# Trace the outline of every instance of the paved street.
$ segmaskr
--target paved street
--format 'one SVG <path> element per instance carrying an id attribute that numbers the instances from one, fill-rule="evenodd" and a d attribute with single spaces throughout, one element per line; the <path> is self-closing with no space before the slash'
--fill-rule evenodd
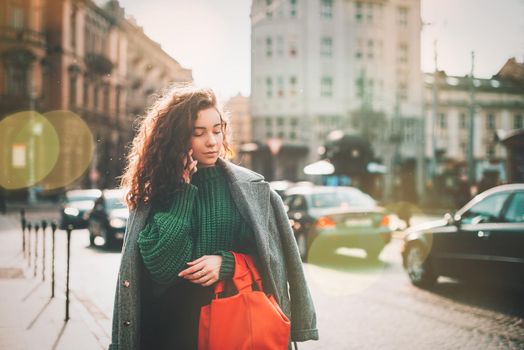
<path id="1" fill-rule="evenodd" d="M 330 255 L 316 256 L 312 254 L 305 267 L 318 314 L 318 323 L 321 341 L 298 344 L 301 349 L 524 349 L 524 293 L 469 286 L 447 279 L 440 279 L 438 285 L 429 292 L 412 286 L 402 269 L 399 252 L 400 241 L 395 240 L 385 248 L 380 257 L 380 262 L 367 262 L 360 251 L 342 248 Z M 100 248 L 89 247 L 88 231 L 79 230 L 72 233 L 71 262 L 71 286 L 73 295 L 72 304 L 80 307 L 91 315 L 90 331 L 95 332 L 99 343 L 109 342 L 113 297 L 119 258 L 119 250 L 107 251 Z M 65 262 L 65 232 L 57 231 L 57 293 L 63 293 Z M 0 239 L 19 240 L 21 248 L 21 235 L 15 230 L 6 230 L 3 226 L 0 230 Z M 29 277 L 35 285 L 40 284 L 42 270 L 38 269 L 37 278 Z M 39 288 L 46 290 L 50 284 L 48 280 Z M 4 251 L 2 262 L 9 258 Z M 16 223 L 16 217 L 11 217 L 11 223 Z M 50 263 L 49 247 L 47 256 Z M 423 217 L 419 221 L 428 219 Z M 50 236 L 48 242 L 50 248 Z"/>

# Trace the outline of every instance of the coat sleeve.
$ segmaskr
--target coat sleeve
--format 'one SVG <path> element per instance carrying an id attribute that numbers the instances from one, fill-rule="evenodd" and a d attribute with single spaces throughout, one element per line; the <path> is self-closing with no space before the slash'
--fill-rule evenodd
<path id="1" fill-rule="evenodd" d="M 286 266 L 286 271 L 289 285 L 289 289 L 291 308 L 291 337 L 293 341 L 297 341 L 318 340 L 318 331 L 316 325 L 316 314 L 304 273 L 302 263 L 294 235 L 292 230 L 281 198 L 277 193 L 272 190 L 270 198 L 280 237 Z"/>

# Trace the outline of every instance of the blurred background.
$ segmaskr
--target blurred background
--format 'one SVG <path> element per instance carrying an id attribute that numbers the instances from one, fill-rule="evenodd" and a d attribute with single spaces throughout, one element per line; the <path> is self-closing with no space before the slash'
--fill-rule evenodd
<path id="1" fill-rule="evenodd" d="M 104 348 L 109 339 L 113 296 L 121 244 L 129 214 L 117 185 L 139 119 L 164 88 L 175 83 L 212 87 L 228 115 L 234 153 L 232 161 L 259 172 L 283 198 L 319 312 L 321 342 L 306 345 L 306 349 L 385 348 L 521 348 L 524 344 L 522 293 L 496 289 L 503 283 L 524 281 L 524 184 L 524 0 L 457 0 L 148 0 L 0 0 L 0 214 L 0 284 L 5 300 L 34 289 L 31 277 L 21 287 L 5 284 L 21 261 L 19 219 L 56 221 L 59 242 L 66 242 L 66 229 L 73 230 L 74 299 L 92 320 L 84 348 Z M 57 316 L 32 304 L 23 308 L 18 300 L 0 305 L 6 316 L 26 315 L 31 327 L 21 321 L 20 334 L 7 331 L 13 324 L 0 317 L 0 348 L 10 348 L 26 335 L 31 349 L 47 334 L 51 348 L 64 348 L 80 334 L 70 327 L 69 331 L 30 333 L 36 320 Z M 481 288 L 449 279 L 475 275 L 483 280 L 487 272 L 502 278 Z M 375 324 L 381 331 L 381 338 L 363 324 Z M 28 259 L 26 239 L 24 225 L 23 258 Z M 346 323 L 351 313 L 363 322 Z M 19 275 L 28 275 L 24 263 Z"/>

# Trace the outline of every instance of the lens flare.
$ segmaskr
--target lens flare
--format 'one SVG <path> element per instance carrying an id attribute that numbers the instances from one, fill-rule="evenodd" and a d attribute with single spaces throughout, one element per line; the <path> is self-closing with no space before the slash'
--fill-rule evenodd
<path id="1" fill-rule="evenodd" d="M 59 152 L 59 139 L 56 130 L 49 120 L 40 114 L 34 111 L 23 111 L 6 117 L 0 123 L 0 185 L 7 189 L 17 189 L 26 188 L 34 185 L 46 177 L 53 169 L 57 161 Z"/>
<path id="2" fill-rule="evenodd" d="M 93 156 L 94 146 L 94 138 L 90 129 L 83 119 L 71 111 L 63 110 L 55 110 L 44 114 L 56 131 L 60 143 L 60 147 L 56 164 L 52 170 L 40 183 L 43 189 L 48 190 L 64 187 L 78 179 L 85 172 L 89 166 Z"/>

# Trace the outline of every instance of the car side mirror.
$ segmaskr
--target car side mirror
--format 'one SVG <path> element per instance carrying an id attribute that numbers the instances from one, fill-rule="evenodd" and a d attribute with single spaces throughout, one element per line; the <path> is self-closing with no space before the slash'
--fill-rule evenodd
<path id="1" fill-rule="evenodd" d="M 457 214 L 447 213 L 444 215 L 444 219 L 446 220 L 447 225 L 452 226 L 450 225 L 460 226 L 461 216 Z"/>

